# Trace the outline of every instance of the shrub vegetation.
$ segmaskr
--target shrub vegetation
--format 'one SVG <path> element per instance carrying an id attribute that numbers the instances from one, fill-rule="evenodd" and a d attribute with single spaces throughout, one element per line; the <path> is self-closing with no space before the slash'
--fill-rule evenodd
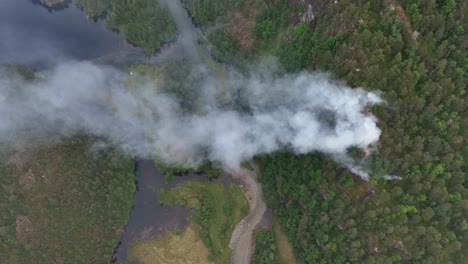
<path id="1" fill-rule="evenodd" d="M 133 161 L 112 149 L 104 149 L 94 152 L 90 148 L 94 140 L 89 138 L 75 137 L 54 146 L 42 146 L 33 151 L 7 152 L 3 147 L 0 159 L 0 258 L 2 263 L 39 263 L 109 263 L 112 252 L 121 236 L 122 230 L 128 219 L 134 191 Z"/>
<path id="2" fill-rule="evenodd" d="M 151 0 L 112 0 L 111 5 L 112 11 L 106 19 L 107 26 L 120 31 L 126 36 L 129 42 L 143 48 L 148 55 L 152 54 L 156 51 L 160 49 L 161 45 L 175 40 L 177 32 L 175 24 L 167 8 L 159 5 L 157 1 Z"/>
<path id="3" fill-rule="evenodd" d="M 466 187 L 468 118 L 466 108 L 467 52 L 466 25 L 463 21 L 467 4 L 461 1 L 422 0 L 418 1 L 365 1 L 326 1 L 322 4 L 313 1 L 315 20 L 307 25 L 298 19 L 293 4 L 301 5 L 300 1 L 293 1 L 280 13 L 288 15 L 287 23 L 281 26 L 265 26 L 265 19 L 258 19 L 255 35 L 263 41 L 267 38 L 275 44 L 273 50 L 289 72 L 307 69 L 329 71 L 352 86 L 380 90 L 388 105 L 372 108 L 382 132 L 377 150 L 363 161 L 373 172 L 370 182 L 363 181 L 320 154 L 296 155 L 292 153 L 278 153 L 257 158 L 260 168 L 260 176 L 269 204 L 274 210 L 290 239 L 300 263 L 457 263 L 466 258 L 468 227 L 466 218 L 468 207 L 468 191 Z M 383 174 L 402 176 L 402 180 L 383 180 Z M 276 5 L 266 5 L 265 9 L 274 9 Z"/>

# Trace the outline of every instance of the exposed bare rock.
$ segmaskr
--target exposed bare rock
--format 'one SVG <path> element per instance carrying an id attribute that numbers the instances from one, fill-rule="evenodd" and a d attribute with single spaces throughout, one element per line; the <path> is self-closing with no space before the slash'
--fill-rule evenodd
<path id="1" fill-rule="evenodd" d="M 309 24 L 316 19 L 315 18 L 312 5 L 310 3 L 307 8 L 307 11 L 303 14 L 302 19 L 302 21 L 308 24 Z"/>
<path id="2" fill-rule="evenodd" d="M 36 182 L 36 179 L 30 168 L 26 173 L 21 176 L 19 180 L 19 184 L 25 189 L 29 191 Z"/>
<path id="3" fill-rule="evenodd" d="M 58 4 L 60 4 L 64 2 L 66 0 L 39 0 L 40 3 L 49 7 L 52 7 Z"/>
<path id="4" fill-rule="evenodd" d="M 29 158 L 28 154 L 26 152 L 22 152 L 18 151 L 11 155 L 10 155 L 7 161 L 7 165 L 11 165 L 15 167 L 17 171 L 20 171 L 22 169 L 26 162 Z"/>
<path id="5" fill-rule="evenodd" d="M 330 1 L 305 0 L 304 0 L 290 0 L 290 4 L 299 7 L 301 11 L 292 16 L 288 22 L 290 24 L 296 24 L 300 22 L 307 24 L 312 27 L 315 28 L 319 22 L 319 18 L 322 13 L 330 6 L 332 2 Z"/>
<path id="6" fill-rule="evenodd" d="M 403 242 L 400 240 L 395 240 L 393 244 L 393 247 L 398 250 L 403 251 L 405 251 L 405 248 Z"/>
<path id="7" fill-rule="evenodd" d="M 18 215 L 16 219 L 16 238 L 19 240 L 26 240 L 30 238 L 32 234 L 33 230 L 32 222 L 31 222 L 27 216 L 22 215 Z"/>

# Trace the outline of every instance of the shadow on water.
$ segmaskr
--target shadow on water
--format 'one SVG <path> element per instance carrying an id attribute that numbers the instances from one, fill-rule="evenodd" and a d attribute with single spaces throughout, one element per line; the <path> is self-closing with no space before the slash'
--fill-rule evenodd
<path id="1" fill-rule="evenodd" d="M 72 2 L 72 0 L 65 0 L 62 2 L 57 3 L 52 6 L 52 7 L 47 5 L 47 4 L 41 2 L 41 0 L 28 0 L 31 1 L 33 4 L 41 6 L 45 8 L 50 12 L 59 11 L 64 10 L 64 9 L 69 7 Z"/>
<path id="2" fill-rule="evenodd" d="M 172 206 L 160 204 L 159 196 L 160 188 L 173 188 L 185 181 L 195 179 L 208 181 L 208 177 L 204 175 L 199 175 L 192 172 L 182 176 L 174 177 L 174 181 L 170 184 L 166 183 L 164 175 L 157 169 L 152 160 L 137 160 L 135 167 L 135 171 L 137 187 L 129 220 L 121 239 L 113 253 L 111 263 L 125 263 L 128 256 L 128 249 L 136 242 L 140 240 L 148 240 L 162 234 L 167 230 L 183 230 L 188 224 L 188 217 L 189 209 L 179 206 Z"/>

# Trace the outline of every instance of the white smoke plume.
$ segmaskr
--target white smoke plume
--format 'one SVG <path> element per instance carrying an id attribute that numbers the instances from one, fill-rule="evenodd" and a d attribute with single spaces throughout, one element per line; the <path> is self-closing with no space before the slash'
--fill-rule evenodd
<path id="1" fill-rule="evenodd" d="M 195 113 L 185 111 L 177 98 L 161 91 L 154 82 L 142 81 L 124 84 L 127 78 L 137 78 L 115 69 L 84 62 L 70 62 L 37 74 L 38 78 L 28 81 L 9 70 L 0 70 L 0 143 L 28 138 L 44 138 L 65 137 L 80 133 L 87 133 L 100 136 L 133 156 L 149 158 L 155 152 L 162 160 L 194 166 L 207 159 L 232 167 L 238 167 L 241 161 L 251 159 L 255 154 L 268 153 L 283 149 L 289 149 L 297 153 L 321 152 L 342 157 L 350 146 L 364 147 L 378 140 L 380 132 L 375 119 L 368 111 L 369 106 L 382 102 L 378 95 L 359 88 L 353 89 L 333 80 L 325 74 L 304 72 L 300 74 L 277 76 L 268 70 L 253 70 L 246 74 L 231 72 L 226 82 L 227 92 L 241 107 L 222 106 L 218 103 L 219 91 L 218 83 L 205 77 L 200 93 L 201 107 Z"/>

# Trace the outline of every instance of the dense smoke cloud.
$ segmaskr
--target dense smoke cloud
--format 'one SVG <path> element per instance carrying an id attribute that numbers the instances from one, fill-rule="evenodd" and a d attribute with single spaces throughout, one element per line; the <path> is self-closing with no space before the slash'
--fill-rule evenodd
<path id="1" fill-rule="evenodd" d="M 148 157 L 155 152 L 162 160 L 194 166 L 206 159 L 218 161 L 227 166 L 236 167 L 242 161 L 261 153 L 269 153 L 281 149 L 290 149 L 297 153 L 305 153 L 316 151 L 342 157 L 350 146 L 364 147 L 378 140 L 380 131 L 373 116 L 365 111 L 368 106 L 381 102 L 377 94 L 347 87 L 323 74 L 304 73 L 276 77 L 271 70 L 253 70 L 246 74 L 231 72 L 224 86 L 236 104 L 220 107 L 218 83 L 206 77 L 200 86 L 201 107 L 194 113 L 185 111 L 177 98 L 161 91 L 154 82 L 107 67 L 99 66 L 84 62 L 74 62 L 61 65 L 51 70 L 37 73 L 37 79 L 27 81 L 13 71 L 4 69 L 0 71 L 0 141 L 21 140 L 25 138 L 50 138 L 65 137 L 80 133 L 88 133 L 100 136 L 134 156 Z M 230 107 L 237 104 L 243 107 Z"/>

